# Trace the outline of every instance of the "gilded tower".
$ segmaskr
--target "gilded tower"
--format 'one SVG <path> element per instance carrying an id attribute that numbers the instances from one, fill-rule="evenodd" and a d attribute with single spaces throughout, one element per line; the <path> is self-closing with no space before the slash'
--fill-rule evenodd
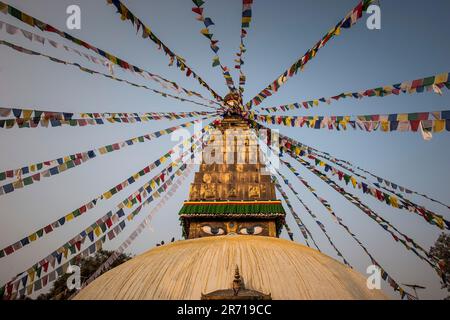
<path id="1" fill-rule="evenodd" d="M 202 162 L 190 188 L 189 200 L 185 202 L 180 212 L 180 218 L 183 228 L 184 236 L 188 239 L 213 236 L 228 235 L 254 235 L 274 237 L 278 237 L 284 222 L 285 212 L 280 201 L 276 200 L 275 188 L 270 176 L 266 171 L 260 155 L 258 142 L 256 135 L 252 134 L 247 122 L 238 116 L 228 115 L 218 124 L 203 152 Z"/>

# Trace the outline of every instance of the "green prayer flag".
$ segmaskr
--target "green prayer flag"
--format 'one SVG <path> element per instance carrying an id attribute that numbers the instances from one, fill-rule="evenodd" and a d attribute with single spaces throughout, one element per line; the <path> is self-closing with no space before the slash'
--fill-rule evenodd
<path id="1" fill-rule="evenodd" d="M 204 1 L 202 0 L 192 0 L 194 4 L 198 7 L 201 7 L 204 3 Z"/>
<path id="2" fill-rule="evenodd" d="M 213 58 L 213 61 L 212 66 L 215 67 L 220 65 L 219 57 L 217 56 Z"/>

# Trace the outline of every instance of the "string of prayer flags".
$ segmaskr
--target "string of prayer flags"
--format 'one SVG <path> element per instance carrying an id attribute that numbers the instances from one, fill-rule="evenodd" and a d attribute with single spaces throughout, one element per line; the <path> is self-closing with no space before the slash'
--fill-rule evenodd
<path id="1" fill-rule="evenodd" d="M 150 118 L 152 120 L 171 119 L 182 119 L 190 117 L 213 115 L 213 112 L 198 111 L 188 112 L 147 112 L 143 113 L 121 112 L 85 112 L 79 113 L 64 111 L 48 111 L 32 109 L 28 109 L 12 107 L 8 108 L 0 107 L 0 118 L 4 118 L 12 116 L 17 119 L 43 119 L 70 120 L 74 118 L 89 119 L 123 118 L 146 117 Z"/>
<path id="2" fill-rule="evenodd" d="M 351 194 L 343 188 L 339 186 L 331 179 L 301 157 L 305 155 L 297 142 L 290 138 L 281 135 L 279 136 L 280 142 L 280 150 L 289 154 L 306 168 L 345 198 L 378 224 L 387 232 L 390 233 L 394 240 L 401 243 L 408 250 L 412 251 L 418 257 L 426 262 L 438 272 L 439 271 L 435 264 L 435 257 L 432 256 L 412 239 L 401 232 L 388 221 L 377 214 L 354 195 Z M 270 134 L 271 130 L 269 128 L 265 127 L 254 121 L 251 121 L 253 126 L 258 129 L 265 129 Z M 418 250 L 424 253 L 426 257 L 425 257 L 416 250 Z M 287 140 L 289 143 L 283 143 L 283 140 Z"/>
<path id="3" fill-rule="evenodd" d="M 212 67 L 220 66 L 222 70 L 223 76 L 226 82 L 226 84 L 230 91 L 233 92 L 236 90 L 233 80 L 229 72 L 227 67 L 222 65 L 218 54 L 219 48 L 218 44 L 217 46 L 218 40 L 214 40 L 214 36 L 209 29 L 210 26 L 215 24 L 210 17 L 204 17 L 203 12 L 204 14 L 204 8 L 202 8 L 204 1 L 193 0 L 195 7 L 191 10 L 198 15 L 197 16 L 196 19 L 204 23 L 205 28 L 201 29 L 200 33 L 206 37 L 210 42 L 210 49 L 214 52 L 215 56 L 213 58 Z"/>
<path id="4" fill-rule="evenodd" d="M 187 168 L 180 177 L 175 184 L 173 184 L 167 193 L 150 212 L 148 215 L 138 226 L 130 235 L 127 239 L 122 242 L 122 243 L 106 261 L 84 282 L 82 284 L 82 288 L 86 287 L 112 265 L 123 252 L 128 248 L 141 232 L 147 228 L 151 221 L 153 217 L 167 202 L 177 191 L 179 187 L 185 180 L 191 172 L 192 168 L 192 165 L 188 165 Z"/>
<path id="5" fill-rule="evenodd" d="M 9 129 L 13 128 L 16 124 L 20 128 L 27 128 L 46 127 L 57 127 L 65 125 L 75 126 L 102 125 L 106 123 L 131 123 L 146 122 L 154 120 L 176 120 L 201 116 L 206 116 L 210 117 L 216 114 L 212 112 L 182 112 L 178 113 L 172 112 L 158 112 L 136 113 L 109 112 L 97 113 L 86 113 L 60 112 L 18 108 L 14 107 L 0 107 L 0 128 Z M 11 116 L 15 118 L 7 118 Z"/>
<path id="6" fill-rule="evenodd" d="M 314 220 L 321 230 L 322 232 L 325 236 L 330 244 L 336 252 L 337 255 L 343 260 L 344 264 L 352 268 L 350 264 L 345 258 L 340 251 L 333 242 L 328 234 L 326 229 L 324 225 L 304 202 L 299 196 L 299 194 L 294 188 L 287 178 L 278 170 L 276 169 L 277 174 L 281 177 L 284 182 L 294 194 L 299 202 L 300 202 L 305 209 L 308 213 Z"/>
<path id="7" fill-rule="evenodd" d="M 157 188 L 157 190 L 144 201 L 140 200 L 147 196 L 146 191 L 152 184 L 149 182 L 133 194 L 142 204 L 132 212 L 123 220 L 119 222 L 119 218 L 125 215 L 122 209 L 117 212 L 118 219 L 115 214 L 111 217 L 108 213 L 104 218 L 106 218 L 106 226 L 101 225 L 101 229 L 97 228 L 95 229 L 95 236 L 99 237 L 103 234 L 106 234 L 101 238 L 102 244 L 105 240 L 107 230 L 113 228 L 108 233 L 108 239 L 111 240 L 126 227 L 126 221 L 132 221 L 134 217 L 141 211 L 142 207 L 150 203 L 155 199 L 160 198 L 162 193 L 166 192 L 169 186 L 171 186 L 175 176 L 181 176 L 186 169 L 191 167 L 187 163 L 183 163 L 179 169 L 168 178 L 159 180 L 158 185 L 163 182 L 158 189 L 155 184 L 153 187 L 153 191 Z M 3 287 L 9 287 L 18 278 L 25 273 L 25 275 L 21 280 L 24 287 L 26 285 L 29 274 L 32 276 L 31 280 L 32 282 L 36 275 L 40 278 L 43 266 L 45 272 L 47 272 L 49 261 L 52 268 L 55 267 L 54 259 L 52 259 L 53 253 L 45 259 L 36 264 L 32 267 L 17 276 Z M 70 260 L 72 262 L 76 256 L 86 256 L 95 252 L 95 250 L 91 250 L 93 245 L 89 246 L 89 251 L 86 249 L 77 254 L 75 253 L 81 249 L 81 243 L 73 249 L 70 246 L 70 253 L 77 255 Z M 73 239 L 69 243 L 74 241 L 83 242 L 87 234 L 92 243 L 94 235 L 83 231 L 80 235 Z M 197 149 L 193 147 L 190 158 L 194 159 Z M 168 166 L 167 168 L 169 173 L 173 171 L 173 166 Z M 164 203 L 160 202 L 156 208 L 159 209 Z M 61 257 L 58 257 L 57 264 L 61 263 Z M 67 258 L 67 249 L 64 254 L 64 258 Z M 112 228 L 112 223 L 116 223 L 116 227 Z M 14 288 L 18 288 L 20 284 L 18 285 L 14 284 Z M 209 140 L 209 134 L 204 139 Z M 170 196 L 174 193 L 170 191 L 168 193 Z M 40 283 L 39 279 L 34 283 Z M 61 266 L 56 269 L 57 272 L 61 267 Z M 178 187 L 181 183 L 178 180 Z M 142 196 L 138 193 L 142 191 Z M 133 237 L 133 232 L 129 237 Z M 94 247 L 98 250 L 102 248 Z M 33 291 L 29 291 L 28 296 Z M 68 246 L 64 246 L 60 248 L 65 248 Z M 11 297 L 11 292 L 9 292 L 9 296 Z M 97 240 L 96 245 L 97 245 L 99 240 Z M 200 146 L 205 145 L 201 143 Z M 184 157 L 181 155 L 180 159 Z M 99 224 L 100 219 L 97 221 Z M 66 262 L 63 266 L 67 264 Z"/>
<path id="8" fill-rule="evenodd" d="M 164 88 L 167 87 L 172 89 L 177 92 L 182 91 L 189 96 L 193 95 L 206 101 L 212 101 L 203 97 L 201 94 L 184 88 L 180 86 L 175 82 L 169 80 L 157 74 L 152 73 L 136 66 L 106 51 L 92 45 L 84 41 L 39 20 L 23 12 L 12 6 L 0 1 L 0 12 L 11 16 L 24 23 L 37 28 L 44 32 L 56 33 L 61 37 L 95 53 L 109 61 L 107 66 L 109 70 L 113 72 L 112 66 L 114 65 L 119 67 L 132 73 L 138 74 L 148 80 L 152 80 L 161 84 Z M 87 58 L 96 64 L 96 57 L 86 57 L 85 53 L 79 54 L 78 50 L 72 49 L 55 41 L 31 33 L 25 30 L 19 29 L 25 37 L 32 41 L 38 41 L 44 45 L 46 39 L 53 47 L 58 48 L 63 47 L 68 51 L 72 51 Z M 18 27 L 16 27 L 6 24 L 8 33 L 12 34 L 16 34 L 18 29 L 14 29 Z"/>
<path id="9" fill-rule="evenodd" d="M 298 215 L 295 211 L 290 201 L 289 200 L 287 195 L 281 187 L 276 177 L 273 177 L 275 185 L 275 186 L 282 196 L 291 213 L 299 228 L 303 236 L 308 247 L 311 247 L 308 241 L 309 237 L 313 241 L 314 245 L 317 249 L 320 253 L 321 252 L 311 233 L 302 221 Z"/>
<path id="10" fill-rule="evenodd" d="M 368 184 L 358 180 L 365 177 L 354 175 L 356 176 L 349 175 L 332 166 L 319 158 L 312 151 L 311 153 L 312 148 L 308 147 L 293 139 L 279 134 L 279 139 L 280 147 L 283 147 L 293 152 L 296 156 L 303 157 L 309 160 L 314 160 L 314 165 L 318 167 L 323 167 L 326 173 L 330 171 L 333 175 L 337 175 L 341 181 L 344 180 L 347 185 L 351 182 L 352 186 L 361 190 L 366 194 L 370 195 L 382 202 L 395 208 L 407 210 L 417 214 L 430 224 L 438 227 L 441 229 L 450 229 L 450 222 L 441 215 L 439 215 L 421 206 L 417 205 L 411 201 L 402 197 L 397 198 L 395 195 L 390 195 L 382 191 L 375 187 L 369 186 Z M 252 124 L 258 128 L 262 128 L 270 132 L 270 129 L 252 120 Z"/>
<path id="11" fill-rule="evenodd" d="M 317 195 L 316 191 L 310 186 L 304 178 L 302 178 L 295 168 L 288 162 L 281 160 L 288 168 L 298 179 L 314 196 L 325 208 L 328 213 L 332 216 L 333 220 L 341 226 L 357 243 L 365 252 L 369 257 L 374 265 L 376 265 L 380 270 L 383 278 L 386 282 L 390 284 L 393 289 L 400 292 L 402 299 L 404 298 L 403 294 L 407 296 L 408 300 L 415 300 L 416 298 L 405 291 L 399 286 L 395 280 L 390 277 L 387 273 L 374 258 L 373 256 L 357 237 L 343 221 L 340 217 L 338 217 L 333 209 L 329 203 L 323 198 Z"/>
<path id="12" fill-rule="evenodd" d="M 155 184 L 150 181 L 133 194 L 126 199 L 119 205 L 120 209 L 114 213 L 110 212 L 64 245 L 44 259 L 37 263 L 32 267 L 23 272 L 14 278 L 10 283 L 25 273 L 32 274 L 34 279 L 35 273 L 39 278 L 43 269 L 45 273 L 50 265 L 52 269 L 55 268 L 55 262 L 61 263 L 62 255 L 66 259 L 70 250 L 70 254 L 76 254 L 76 252 L 81 250 L 81 246 L 85 241 L 87 236 L 92 243 L 95 237 L 99 237 L 106 233 L 108 229 L 113 229 L 107 233 L 109 241 L 125 228 L 126 221 L 130 221 L 141 211 L 142 207 L 150 203 L 155 199 L 160 198 L 161 194 L 165 192 L 172 182 L 175 176 L 180 176 L 187 166 L 186 163 L 182 163 L 179 169 L 174 172 L 170 177 L 157 180 Z M 124 220 L 120 221 L 121 217 L 125 216 L 123 204 L 130 199 L 138 199 L 140 204 L 137 208 L 130 213 Z M 175 166 L 169 165 L 164 171 L 170 174 Z M 153 190 L 154 192 L 146 200 L 142 200 Z M 192 153 L 190 158 L 194 158 L 194 153 Z M 111 227 L 116 223 L 115 228 Z M 130 208 L 133 206 L 126 206 Z"/>
<path id="13" fill-rule="evenodd" d="M 200 119 L 183 124 L 178 126 L 165 129 L 129 139 L 128 140 L 107 145 L 94 149 L 65 156 L 55 159 L 32 164 L 19 168 L 6 170 L 0 173 L 0 180 L 11 179 L 15 179 L 15 182 L 0 186 L 0 196 L 6 194 L 10 193 L 16 190 L 38 182 L 42 179 L 50 177 L 66 171 L 81 165 L 90 160 L 108 153 L 114 152 L 139 143 L 144 143 L 150 141 L 163 135 L 169 134 L 181 128 L 186 128 L 205 119 Z M 44 170 L 44 168 L 49 168 Z"/>
<path id="14" fill-rule="evenodd" d="M 145 193 L 146 200 L 141 200 L 141 204 L 123 219 L 119 220 L 126 215 L 121 209 L 113 215 L 109 214 L 98 220 L 99 221 L 106 219 L 105 223 L 101 224 L 102 228 L 97 227 L 93 229 L 93 225 L 78 235 L 75 239 L 75 245 L 71 245 L 71 241 L 67 243 L 53 253 L 57 253 L 62 250 L 68 253 L 64 255 L 65 260 L 70 252 L 72 256 L 70 260 L 62 265 L 72 264 L 76 259 L 90 255 L 98 251 L 102 248 L 101 244 L 107 240 L 111 241 L 124 230 L 128 222 L 132 221 L 136 215 L 142 212 L 142 208 L 161 196 L 161 194 L 166 192 L 168 188 L 172 183 L 176 176 L 180 176 L 187 166 L 184 163 L 179 169 L 164 181 L 161 181 L 160 187 L 149 196 Z M 31 282 L 37 278 L 33 286 L 34 291 L 40 290 L 49 283 L 45 281 L 47 275 L 42 275 L 42 272 L 48 272 L 49 269 L 55 269 L 56 263 L 60 264 L 62 259 L 51 259 L 52 254 L 47 257 L 51 260 L 44 259 L 18 276 L 19 280 L 11 280 L 19 282 L 19 285 L 13 284 L 14 291 L 7 293 L 14 300 L 14 294 L 20 286 L 27 287 L 27 279 Z M 86 237 L 92 242 L 95 237 L 100 237 L 97 241 L 82 251 L 80 245 L 84 245 Z M 48 274 L 55 272 L 59 275 L 58 271 L 59 267 Z M 29 290 L 26 295 L 32 294 L 33 290 Z M 94 229 L 94 231 L 89 233 L 86 231 Z M 55 262 L 51 265 L 49 261 Z M 68 250 L 67 245 L 70 245 Z"/>
<path id="15" fill-rule="evenodd" d="M 155 214 L 163 207 L 170 197 L 174 195 L 178 189 L 178 188 L 185 180 L 190 173 L 192 169 L 192 164 L 187 164 L 187 168 L 186 168 L 181 176 L 175 184 L 171 188 L 160 202 L 153 208 L 149 214 L 130 235 L 114 252 L 88 279 L 82 284 L 82 288 L 86 287 L 89 284 L 102 274 L 105 269 L 109 268 L 119 255 L 125 251 L 125 249 L 129 247 L 136 238 L 148 225 Z"/>
<path id="16" fill-rule="evenodd" d="M 117 9 L 117 13 L 121 15 L 121 20 L 124 21 L 129 20 L 136 29 L 137 31 L 142 30 L 142 38 L 148 39 L 156 44 L 159 50 L 161 50 L 168 56 L 170 61 L 169 66 L 175 65 L 180 71 L 185 72 L 186 77 L 192 77 L 198 81 L 200 85 L 201 85 L 207 89 L 218 102 L 223 101 L 222 97 L 215 92 L 198 74 L 193 71 L 193 69 L 186 64 L 186 60 L 180 56 L 176 54 L 171 50 L 152 32 L 150 28 L 146 25 L 138 18 L 119 0 L 107 0 L 107 3 L 113 5 Z"/>
<path id="17" fill-rule="evenodd" d="M 253 0 L 242 0 L 242 11 L 241 30 L 239 52 L 235 55 L 237 56 L 235 60 L 236 64 L 235 69 L 239 70 L 239 91 L 241 95 L 244 93 L 244 88 L 246 80 L 246 77 L 242 70 L 242 66 L 244 63 L 243 56 L 246 51 L 245 42 L 244 44 L 244 39 L 247 35 L 247 30 L 250 26 L 250 24 L 252 17 L 252 8 Z"/>
<path id="18" fill-rule="evenodd" d="M 49 233 L 53 232 L 57 228 L 67 223 L 84 214 L 97 205 L 99 201 L 109 199 L 114 195 L 143 177 L 162 164 L 171 159 L 173 155 L 184 149 L 183 145 L 191 143 L 194 150 L 200 146 L 202 137 L 213 129 L 207 125 L 201 132 L 190 137 L 170 150 L 164 155 L 141 170 L 131 176 L 114 187 L 97 196 L 92 200 L 73 211 L 59 218 L 48 225 L 32 233 L 26 237 L 0 250 L 0 258 L 10 255 Z M 168 172 L 172 170 L 175 165 L 183 159 L 183 155 L 186 155 L 189 149 L 182 154 L 182 156 L 172 162 L 159 174 L 153 178 L 140 189 L 137 193 L 139 194 L 145 191 L 149 192 L 164 179 Z M 139 198 L 130 196 L 117 207 L 118 210 L 133 207 L 137 202 Z"/>
<path id="19" fill-rule="evenodd" d="M 304 127 L 316 129 L 343 130 L 347 130 L 347 128 L 351 128 L 368 132 L 378 131 L 389 132 L 399 131 L 400 132 L 414 132 L 423 131 L 436 133 L 440 133 L 445 130 L 450 132 L 450 111 L 421 112 L 399 114 L 379 115 L 334 116 L 303 116 L 255 115 L 256 119 L 263 122 L 291 127 Z"/>
<path id="20" fill-rule="evenodd" d="M 41 273 L 46 271 L 41 267 L 37 269 L 31 269 L 22 277 L 17 280 L 12 280 L 3 286 L 6 290 L 5 295 L 3 299 L 9 300 L 22 299 L 27 296 L 44 288 L 55 281 L 60 277 L 66 274 L 70 265 L 78 265 L 80 257 L 86 257 L 103 249 L 103 244 L 106 240 L 106 235 L 105 235 L 94 243 L 69 260 L 62 264 L 54 270 L 42 276 Z M 35 276 L 39 277 L 35 281 Z"/>
<path id="21" fill-rule="evenodd" d="M 14 50 L 25 54 L 45 57 L 46 58 L 53 62 L 76 67 L 81 71 L 92 75 L 93 74 L 105 77 L 109 79 L 124 83 L 138 88 L 142 88 L 148 90 L 152 92 L 160 95 L 166 98 L 170 98 L 178 100 L 184 102 L 189 102 L 204 107 L 216 109 L 214 107 L 185 98 L 183 98 L 159 91 L 144 85 L 137 84 L 114 76 L 109 75 L 86 68 L 82 66 L 77 63 L 68 62 L 51 56 L 34 51 L 24 48 L 3 40 L 0 40 L 0 45 L 4 45 Z"/>
<path id="22" fill-rule="evenodd" d="M 366 205 L 362 203 L 360 199 L 349 193 L 344 189 L 340 187 L 331 179 L 294 153 L 290 150 L 283 147 L 283 149 L 301 164 L 326 183 L 350 202 L 357 207 L 369 217 L 377 223 L 382 229 L 391 234 L 391 235 L 396 242 L 400 242 L 407 250 L 411 251 L 422 260 L 426 262 L 437 272 L 437 268 L 433 258 L 430 254 L 413 240 L 401 232 L 388 221 L 377 214 Z M 424 253 L 425 256 L 418 252 L 418 250 Z M 399 237 L 403 237 L 403 240 Z"/>
<path id="23" fill-rule="evenodd" d="M 274 169 L 277 174 L 281 177 L 283 181 L 289 188 L 294 194 L 299 201 L 308 213 L 314 220 L 321 230 L 327 239 L 330 244 L 334 249 L 339 257 L 343 260 L 344 264 L 345 264 L 351 268 L 353 267 L 350 264 L 345 258 L 340 251 L 335 245 L 328 234 L 324 225 L 311 210 L 303 201 L 299 196 L 298 192 L 294 188 L 285 176 L 269 162 L 270 168 Z M 294 219 L 298 225 L 303 224 L 297 214 L 295 212 Z M 278 179 L 276 183 L 279 183 Z M 268 146 L 265 147 L 269 148 Z"/>
<path id="24" fill-rule="evenodd" d="M 349 92 L 343 93 L 330 97 L 324 97 L 301 102 L 283 105 L 275 107 L 270 107 L 262 108 L 261 110 L 269 112 L 282 111 L 286 111 L 303 108 L 307 109 L 319 106 L 320 103 L 325 103 L 329 105 L 333 101 L 337 101 L 341 99 L 351 98 L 356 99 L 362 99 L 368 97 L 383 97 L 393 95 L 421 93 L 424 92 L 433 92 L 442 95 L 442 89 L 445 88 L 450 89 L 449 72 L 433 76 L 400 83 L 392 85 L 379 87 L 358 92 Z"/>
<path id="25" fill-rule="evenodd" d="M 294 241 L 293 233 L 288 225 L 286 221 L 284 222 L 284 226 L 289 237 L 291 241 Z"/>
<path id="26" fill-rule="evenodd" d="M 374 0 L 361 0 L 355 8 L 348 13 L 344 19 L 343 19 L 325 35 L 310 49 L 299 59 L 292 64 L 291 67 L 282 74 L 246 104 L 248 110 L 252 108 L 252 106 L 258 106 L 264 100 L 275 92 L 292 77 L 297 74 L 298 70 L 303 71 L 304 68 L 309 61 L 316 57 L 318 51 L 326 45 L 330 39 L 340 34 L 342 28 L 349 29 L 361 18 L 363 13 L 367 10 L 367 8 Z"/>
<path id="27" fill-rule="evenodd" d="M 389 187 L 392 187 L 395 191 L 399 191 L 403 193 L 410 194 L 415 194 L 433 202 L 434 202 L 446 207 L 446 208 L 450 209 L 450 205 L 448 205 L 425 194 L 420 193 L 409 188 L 404 187 L 398 184 L 391 181 L 378 176 L 358 166 L 357 169 L 371 176 L 376 179 L 377 179 L 378 183 L 383 184 Z"/>
<path id="28" fill-rule="evenodd" d="M 366 180 L 368 180 L 365 176 L 358 174 L 354 169 L 347 167 L 350 166 L 363 172 L 371 176 L 376 179 L 378 183 L 386 185 L 388 187 L 392 187 L 395 191 L 399 191 L 406 194 L 415 194 L 425 198 L 436 203 L 438 203 L 450 209 L 450 206 L 445 204 L 440 201 L 434 199 L 427 195 L 419 193 L 410 189 L 388 180 L 380 177 L 360 167 L 353 164 L 346 160 L 340 159 L 326 152 L 317 149 L 299 142 L 295 141 L 296 145 L 297 145 L 295 153 L 299 154 L 302 150 L 308 154 L 314 154 L 321 157 L 342 167 L 351 172 L 355 175 Z M 270 129 L 252 120 L 251 122 L 254 126 L 263 128 L 267 130 L 271 130 Z"/>
<path id="29" fill-rule="evenodd" d="M 385 203 L 390 206 L 395 208 L 402 209 L 415 213 L 420 216 L 431 225 L 434 225 L 441 229 L 450 229 L 450 222 L 445 219 L 442 215 L 439 215 L 423 207 L 419 206 L 404 198 L 398 198 L 394 195 L 390 195 L 373 186 L 372 187 L 368 181 L 367 183 L 360 181 L 360 179 L 353 175 L 349 175 L 311 153 L 307 154 L 300 147 L 293 139 L 280 135 L 280 147 L 284 147 L 288 149 L 294 148 L 296 154 L 298 156 L 314 161 L 314 165 L 325 170 L 326 173 L 330 173 L 334 176 L 338 177 L 339 181 L 344 181 L 347 186 L 350 182 L 353 187 L 362 190 L 363 193 L 371 196 L 380 201 Z"/>
<path id="30" fill-rule="evenodd" d="M 0 30 L 2 30 L 5 25 L 5 31 L 10 35 L 21 35 L 25 38 L 32 42 L 36 42 L 45 45 L 46 42 L 50 44 L 55 48 L 64 49 L 68 52 L 76 53 L 78 56 L 83 57 L 89 61 L 98 65 L 100 65 L 109 69 L 111 68 L 111 62 L 104 59 L 96 57 L 92 55 L 81 52 L 77 49 L 70 47 L 58 42 L 28 31 L 14 25 L 7 23 L 3 21 L 0 21 Z"/>
<path id="31" fill-rule="evenodd" d="M 428 215 L 432 211 L 427 211 L 427 209 L 420 205 L 415 204 L 414 202 L 408 199 L 403 195 L 397 192 L 399 189 L 402 193 L 411 194 L 413 192 L 392 182 L 383 179 L 365 170 L 358 167 L 359 170 L 372 176 L 377 179 L 377 182 L 373 184 L 376 188 L 385 190 L 402 199 L 408 206 L 408 208 L 417 208 L 418 211 Z M 300 142 L 294 141 L 312 158 L 314 158 L 315 162 L 320 164 L 320 158 L 325 159 L 343 168 L 359 178 L 369 181 L 369 179 L 365 176 L 356 172 L 354 165 L 347 161 L 335 158 L 329 154 L 299 143 Z M 368 184 L 373 185 L 370 183 L 358 182 L 358 188 L 363 189 L 363 191 L 367 191 L 369 187 Z M 421 195 L 425 198 L 445 206 L 450 209 L 448 206 L 425 195 Z M 333 174 L 337 174 L 343 176 L 345 181 L 344 173 L 340 173 L 336 170 L 332 169 Z M 437 220 L 442 224 L 442 222 L 448 224 L 445 219 L 441 221 L 439 216 Z M 356 180 L 350 177 L 350 181 L 352 181 L 352 185 Z M 384 180 L 386 186 L 381 186 Z M 326 163 L 324 167 L 327 167 Z"/>

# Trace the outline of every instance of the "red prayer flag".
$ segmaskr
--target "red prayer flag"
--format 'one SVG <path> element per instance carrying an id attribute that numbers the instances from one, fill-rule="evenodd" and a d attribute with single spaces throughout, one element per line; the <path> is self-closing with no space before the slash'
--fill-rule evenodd
<path id="1" fill-rule="evenodd" d="M 201 15 L 203 14 L 203 8 L 197 7 L 196 7 L 192 8 L 192 10 L 193 12 L 198 14 Z"/>

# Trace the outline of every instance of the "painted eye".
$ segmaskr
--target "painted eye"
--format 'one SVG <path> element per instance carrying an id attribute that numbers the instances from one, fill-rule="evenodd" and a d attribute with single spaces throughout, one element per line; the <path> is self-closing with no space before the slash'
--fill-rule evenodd
<path id="1" fill-rule="evenodd" d="M 225 233 L 224 229 L 217 227 L 212 227 L 208 225 L 206 225 L 201 227 L 202 231 L 208 234 L 215 235 L 221 235 Z"/>
<path id="2" fill-rule="evenodd" d="M 239 232 L 240 233 L 246 235 L 255 235 L 259 234 L 263 231 L 262 227 L 258 226 L 251 226 L 253 227 L 249 227 L 241 228 Z"/>

